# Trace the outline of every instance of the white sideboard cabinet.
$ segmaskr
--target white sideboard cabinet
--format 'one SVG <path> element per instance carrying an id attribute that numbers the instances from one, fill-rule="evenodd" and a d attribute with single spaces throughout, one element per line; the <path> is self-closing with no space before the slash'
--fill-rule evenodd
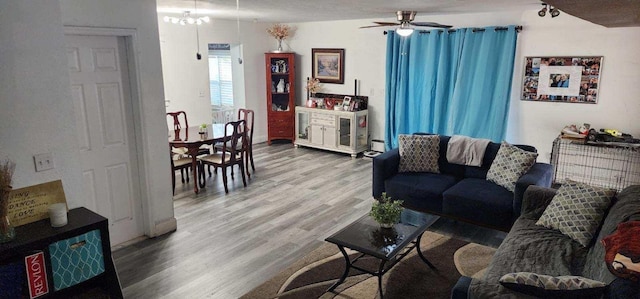
<path id="1" fill-rule="evenodd" d="M 296 129 L 295 146 L 304 146 L 350 154 L 354 158 L 361 152 L 368 150 L 368 111 L 364 110 L 351 112 L 349 111 L 339 111 L 297 106 L 295 110 L 295 125 Z"/>

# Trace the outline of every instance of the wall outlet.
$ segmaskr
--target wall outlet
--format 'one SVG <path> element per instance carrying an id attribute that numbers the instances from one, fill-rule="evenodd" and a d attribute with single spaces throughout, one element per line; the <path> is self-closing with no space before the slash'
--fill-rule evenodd
<path id="1" fill-rule="evenodd" d="M 199 97 L 204 97 L 205 96 L 205 92 L 201 90 L 200 92 L 199 90 Z"/>
<path id="2" fill-rule="evenodd" d="M 51 153 L 42 153 L 44 154 L 40 154 L 34 155 L 34 160 L 36 172 L 39 172 L 47 170 L 52 169 L 54 168 L 54 164 L 53 160 L 52 155 Z"/>

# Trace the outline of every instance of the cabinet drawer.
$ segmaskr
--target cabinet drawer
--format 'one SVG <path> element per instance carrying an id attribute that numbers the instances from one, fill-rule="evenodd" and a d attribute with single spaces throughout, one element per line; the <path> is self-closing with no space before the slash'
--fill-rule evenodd
<path id="1" fill-rule="evenodd" d="M 269 124 L 269 126 L 281 126 L 288 125 L 292 124 L 293 120 L 289 118 L 272 118 L 268 120 Z"/>
<path id="2" fill-rule="evenodd" d="M 275 129 L 272 129 L 269 133 L 270 136 L 279 137 L 289 137 L 293 136 L 293 131 L 292 129 L 288 129 L 279 128 Z"/>
<path id="3" fill-rule="evenodd" d="M 313 124 L 329 126 L 335 126 L 335 117 L 334 115 L 319 113 L 313 112 L 315 113 L 312 113 L 310 122 Z"/>
<path id="4" fill-rule="evenodd" d="M 101 235 L 99 230 L 94 230 L 84 234 L 71 238 L 53 243 L 49 245 L 49 252 L 53 276 L 54 290 L 57 291 L 77 284 L 103 273 L 105 269 L 102 247 Z"/>

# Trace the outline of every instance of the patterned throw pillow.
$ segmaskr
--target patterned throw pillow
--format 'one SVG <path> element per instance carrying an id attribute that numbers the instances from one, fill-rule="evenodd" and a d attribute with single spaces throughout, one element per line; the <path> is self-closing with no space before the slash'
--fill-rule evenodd
<path id="1" fill-rule="evenodd" d="M 536 223 L 538 225 L 557 230 L 586 247 L 589 245 L 600 225 L 606 211 L 609 207 L 616 192 L 615 190 L 608 189 L 590 186 L 582 183 L 567 180 L 558 190 L 552 200 Z"/>
<path id="2" fill-rule="evenodd" d="M 424 172 L 439 173 L 438 159 L 439 157 L 439 143 L 440 139 L 438 135 L 404 135 L 402 134 L 398 136 L 400 160 L 398 172 Z"/>
<path id="3" fill-rule="evenodd" d="M 515 291 L 544 298 L 598 298 L 604 291 L 606 284 L 602 282 L 579 276 L 560 276 L 556 277 L 527 272 L 519 272 L 506 274 L 498 280 L 504 286 Z"/>
<path id="4" fill-rule="evenodd" d="M 514 193 L 516 181 L 531 168 L 535 164 L 538 154 L 533 152 L 529 152 L 503 141 L 498 151 L 496 156 L 491 165 L 486 177 L 487 180 L 505 188 Z"/>

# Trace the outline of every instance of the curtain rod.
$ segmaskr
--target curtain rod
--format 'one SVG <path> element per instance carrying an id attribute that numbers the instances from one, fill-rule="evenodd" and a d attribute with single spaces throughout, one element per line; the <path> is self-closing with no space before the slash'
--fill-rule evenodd
<path id="1" fill-rule="evenodd" d="M 486 30 L 483 28 L 472 28 L 472 32 L 482 32 Z M 508 27 L 497 27 L 493 30 L 498 31 L 503 31 L 508 29 Z M 523 30 L 523 26 L 516 26 L 515 29 L 517 33 L 518 33 Z M 421 30 L 417 31 L 422 34 L 428 34 L 432 31 Z M 448 32 L 454 32 L 457 30 L 455 29 L 449 29 Z M 443 32 L 443 30 L 436 30 L 436 32 Z M 384 31 L 383 34 L 386 35 L 388 31 Z"/>

